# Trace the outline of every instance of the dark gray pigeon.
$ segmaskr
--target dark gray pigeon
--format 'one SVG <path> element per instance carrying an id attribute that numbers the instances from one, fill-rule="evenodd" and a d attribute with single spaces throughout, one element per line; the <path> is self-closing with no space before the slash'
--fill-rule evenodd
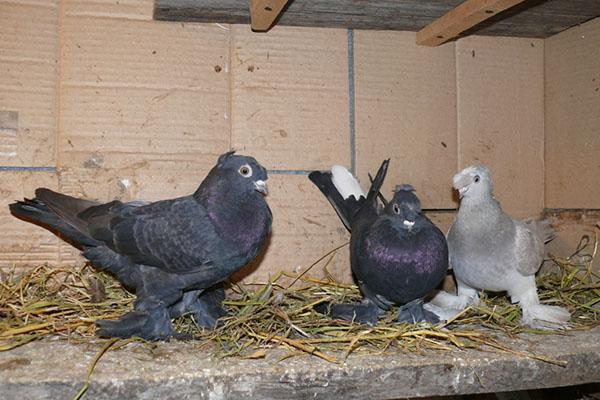
<path id="1" fill-rule="evenodd" d="M 136 336 L 151 340 L 166 339 L 176 335 L 170 320 L 185 313 L 192 313 L 200 326 L 211 328 L 224 313 L 220 303 L 224 297 L 222 282 L 257 256 L 264 245 L 271 229 L 272 214 L 264 198 L 267 192 L 267 172 L 254 158 L 229 152 L 223 154 L 196 191 L 190 196 L 144 204 L 139 202 L 123 203 L 117 200 L 104 204 L 68 196 L 44 188 L 36 189 L 36 197 L 11 204 L 10 209 L 13 215 L 51 230 L 78 248 L 94 267 L 111 273 L 137 296 L 133 311 L 114 321 L 98 321 L 98 335 L 105 337 L 127 337 Z"/>
<path id="2" fill-rule="evenodd" d="M 523 221 L 515 220 L 505 213 L 493 195 L 493 185 L 488 168 L 484 166 L 470 166 L 454 176 L 453 183 L 461 198 L 460 208 L 448 235 L 450 262 L 457 281 L 458 297 L 441 291 L 432 301 L 434 307 L 428 308 L 434 311 L 436 306 L 446 309 L 461 310 L 468 306 L 479 303 L 479 290 L 500 291 L 507 291 L 513 302 L 519 304 L 523 313 L 523 323 L 538 328 L 557 328 L 565 326 L 570 317 L 569 312 L 561 307 L 539 304 L 535 276 L 544 259 L 544 244 L 553 237 L 553 231 L 547 222 L 530 220 Z"/>
<path id="3" fill-rule="evenodd" d="M 351 234 L 350 251 L 352 272 L 364 297 L 360 304 L 322 304 L 316 307 L 317 311 L 328 314 L 335 318 L 359 322 L 374 325 L 381 314 L 393 305 L 401 305 L 398 316 L 398 322 L 438 322 L 438 316 L 422 308 L 422 299 L 442 281 L 448 269 L 448 250 L 444 235 L 433 223 L 422 214 L 419 200 L 414 193 L 414 188 L 409 185 L 402 185 L 397 188 L 391 201 L 385 202 L 385 207 L 381 208 L 377 199 L 387 171 L 389 160 L 385 160 L 382 164 L 366 196 L 358 182 L 344 167 L 334 166 L 330 172 L 311 171 L 309 177 L 328 199 Z"/>

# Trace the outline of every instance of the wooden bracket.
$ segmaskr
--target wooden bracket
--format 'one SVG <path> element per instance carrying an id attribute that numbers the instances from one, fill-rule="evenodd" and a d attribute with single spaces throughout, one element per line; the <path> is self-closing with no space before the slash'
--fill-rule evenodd
<path id="1" fill-rule="evenodd" d="M 251 27 L 253 31 L 265 31 L 269 30 L 289 0 L 250 0 L 249 4 L 251 20 Z"/>
<path id="2" fill-rule="evenodd" d="M 524 1 L 525 0 L 467 0 L 441 17 L 434 21 L 417 32 L 416 43 L 420 45 L 432 46 L 436 46 L 454 38 L 462 32 L 495 15 Z"/>

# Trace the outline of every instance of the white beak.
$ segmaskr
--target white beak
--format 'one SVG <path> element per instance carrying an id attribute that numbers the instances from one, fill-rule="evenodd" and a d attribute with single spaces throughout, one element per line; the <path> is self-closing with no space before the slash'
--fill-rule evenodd
<path id="1" fill-rule="evenodd" d="M 254 182 L 255 190 L 263 194 L 263 195 L 267 195 L 268 193 L 268 189 L 267 184 L 266 182 L 262 180 L 259 180 Z"/>

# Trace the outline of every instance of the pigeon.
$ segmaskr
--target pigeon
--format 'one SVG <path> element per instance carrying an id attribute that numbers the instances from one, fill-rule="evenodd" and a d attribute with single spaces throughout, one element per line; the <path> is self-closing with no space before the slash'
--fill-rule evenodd
<path id="1" fill-rule="evenodd" d="M 548 221 L 527 220 L 521 221 L 513 219 L 503 211 L 493 194 L 493 185 L 489 169 L 484 166 L 469 166 L 453 177 L 453 186 L 458 192 L 461 199 L 459 210 L 447 237 L 449 248 L 450 264 L 456 278 L 458 295 L 454 296 L 442 291 L 431 300 L 434 308 L 461 310 L 470 305 L 476 305 L 479 301 L 479 291 L 507 292 L 513 303 L 519 303 L 522 313 L 522 323 L 535 328 L 552 329 L 564 327 L 570 319 L 570 313 L 564 308 L 539 304 L 535 276 L 544 259 L 544 245 L 555 236 Z"/>
<path id="2" fill-rule="evenodd" d="M 253 260 L 263 248 L 271 231 L 272 214 L 264 197 L 267 193 L 267 170 L 252 157 L 237 155 L 232 151 L 219 156 L 217 163 L 192 195 L 152 203 L 112 201 L 104 204 L 61 194 L 45 188 L 35 190 L 35 198 L 16 202 L 9 205 L 12 215 L 52 231 L 82 251 L 82 255 L 97 269 L 111 273 L 125 286 L 136 294 L 134 309 L 117 320 L 102 320 L 97 322 L 99 336 L 124 338 L 135 336 L 150 340 L 167 340 L 172 337 L 180 337 L 172 326 L 171 319 L 190 312 L 199 326 L 212 329 L 219 318 L 225 314 L 221 304 L 225 296 L 223 282 L 232 274 Z"/>
<path id="3" fill-rule="evenodd" d="M 360 304 L 336 304 L 322 303 L 316 306 L 317 311 L 335 318 L 374 325 L 382 314 L 394 305 L 400 305 L 397 322 L 438 322 L 439 318 L 433 313 L 424 309 L 422 299 L 442 281 L 448 270 L 448 250 L 445 236 L 433 223 L 422 214 L 421 205 L 411 185 L 401 185 L 396 188 L 393 198 L 382 207 L 377 200 L 389 165 L 389 159 L 383 162 L 371 185 L 369 192 L 365 194 L 354 176 L 342 166 L 334 166 L 330 172 L 312 171 L 308 177 L 328 199 L 351 234 L 350 246 L 351 270 L 364 298 Z"/>

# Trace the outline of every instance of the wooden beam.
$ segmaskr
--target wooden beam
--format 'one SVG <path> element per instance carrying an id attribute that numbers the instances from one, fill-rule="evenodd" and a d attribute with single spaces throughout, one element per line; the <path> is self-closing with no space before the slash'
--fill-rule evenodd
<path id="1" fill-rule="evenodd" d="M 250 0 L 249 3 L 251 23 L 252 30 L 257 31 L 266 31 L 270 29 L 274 22 L 288 2 L 288 0 Z"/>
<path id="2" fill-rule="evenodd" d="M 441 17 L 434 21 L 417 32 L 416 41 L 418 45 L 436 46 L 454 38 L 459 34 L 464 31 L 495 15 L 524 1 L 525 0 L 467 0 Z"/>

